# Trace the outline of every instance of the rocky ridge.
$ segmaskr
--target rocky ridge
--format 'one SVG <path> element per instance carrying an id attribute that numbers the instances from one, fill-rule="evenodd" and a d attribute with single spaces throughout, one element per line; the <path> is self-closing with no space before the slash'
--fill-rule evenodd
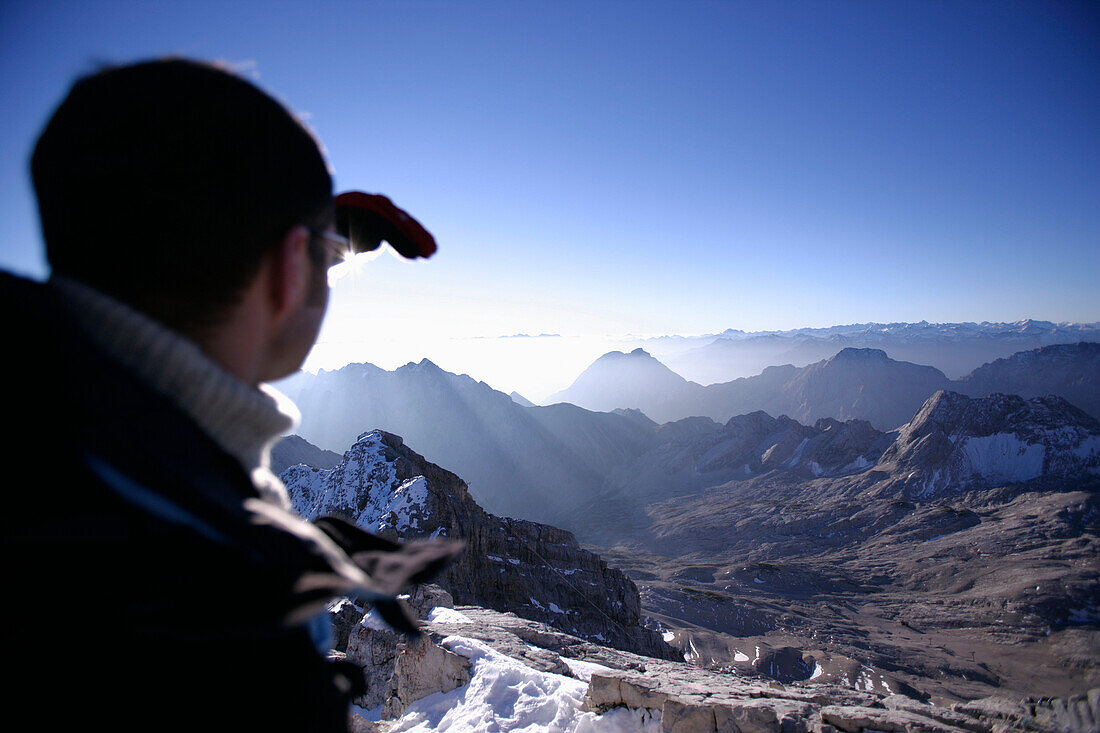
<path id="1" fill-rule="evenodd" d="M 845 422 L 824 418 L 808 426 L 784 416 L 774 418 L 760 411 L 732 418 L 722 426 L 706 418 L 687 418 L 655 428 L 662 442 L 633 460 L 612 469 L 608 489 L 570 518 L 570 525 L 582 530 L 589 541 L 614 543 L 630 533 L 625 528 L 646 526 L 646 505 L 732 482 L 779 472 L 797 480 L 844 476 L 863 472 L 875 465 L 897 435 L 876 430 L 867 421 L 853 420 Z"/>
<path id="2" fill-rule="evenodd" d="M 290 467 L 281 475 L 296 510 L 308 519 L 331 513 L 372 532 L 401 539 L 444 536 L 465 540 L 466 550 L 439 581 L 459 603 L 485 606 L 545 622 L 564 631 L 611 646 L 657 657 L 680 657 L 655 632 L 640 626 L 640 606 L 636 586 L 617 569 L 608 567 L 600 557 L 580 547 L 572 534 L 551 526 L 488 514 L 472 499 L 464 482 L 456 475 L 433 464 L 406 446 L 400 437 L 378 430 L 363 433 L 331 471 L 301 465 Z"/>

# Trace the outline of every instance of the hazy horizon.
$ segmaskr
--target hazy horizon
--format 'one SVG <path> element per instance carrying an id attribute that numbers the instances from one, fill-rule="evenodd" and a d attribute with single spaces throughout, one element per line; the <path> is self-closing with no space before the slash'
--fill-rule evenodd
<path id="1" fill-rule="evenodd" d="M 545 403 L 549 396 L 568 387 L 579 374 L 601 356 L 614 351 L 625 352 L 641 347 L 687 379 L 705 384 L 758 374 L 760 369 L 750 368 L 728 373 L 690 364 L 685 358 L 721 338 L 729 340 L 730 335 L 724 330 L 715 334 L 687 334 L 575 336 L 559 334 L 514 334 L 505 336 L 453 338 L 435 341 L 429 346 L 391 336 L 371 337 L 360 343 L 318 341 L 302 368 L 304 372 L 333 371 L 351 364 L 367 363 L 389 371 L 426 359 L 448 372 L 467 375 L 505 393 L 516 392 L 537 404 Z M 920 326 L 922 322 L 883 324 L 865 322 L 779 331 L 743 332 L 733 340 L 767 336 L 814 338 L 838 332 L 857 334 L 871 325 L 895 327 Z M 1030 322 L 1051 323 L 1056 327 L 1089 327 L 1100 331 L 1100 323 L 1052 322 L 1027 319 L 1013 323 L 968 322 L 954 323 L 927 323 L 927 328 L 972 327 L 1007 334 Z M 812 353 L 818 355 L 763 363 L 760 368 L 788 363 L 801 366 L 831 355 L 827 340 L 822 340 L 822 348 Z M 940 368 L 953 379 L 986 362 L 985 358 L 973 356 L 967 369 Z M 933 358 L 907 358 L 909 353 L 890 355 L 897 360 L 933 365 Z M 1075 337 L 1042 339 L 1038 343 L 1070 343 Z M 372 354 L 373 358 L 357 358 L 354 353 Z M 699 378 L 701 374 L 715 374 L 713 379 Z"/>

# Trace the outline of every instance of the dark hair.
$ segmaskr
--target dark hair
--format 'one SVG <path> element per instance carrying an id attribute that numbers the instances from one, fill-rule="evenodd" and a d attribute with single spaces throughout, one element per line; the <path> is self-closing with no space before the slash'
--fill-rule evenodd
<path id="1" fill-rule="evenodd" d="M 277 101 L 247 81 L 222 68 L 191 60 L 167 59 L 110 68 L 77 81 L 40 135 L 30 162 L 48 258 L 54 272 L 75 278 L 138 308 L 179 330 L 191 332 L 214 323 L 255 274 L 264 253 L 298 223 L 314 224 L 331 214 L 332 182 L 317 142 L 298 120 Z"/>

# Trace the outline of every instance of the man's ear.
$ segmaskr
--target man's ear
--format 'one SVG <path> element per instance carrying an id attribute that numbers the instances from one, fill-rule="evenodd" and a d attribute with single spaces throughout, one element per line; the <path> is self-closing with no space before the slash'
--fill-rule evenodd
<path id="1" fill-rule="evenodd" d="M 306 227 L 298 225 L 290 229 L 279 243 L 269 251 L 270 299 L 274 320 L 280 320 L 301 305 L 308 297 L 312 267 L 308 249 L 310 235 Z"/>

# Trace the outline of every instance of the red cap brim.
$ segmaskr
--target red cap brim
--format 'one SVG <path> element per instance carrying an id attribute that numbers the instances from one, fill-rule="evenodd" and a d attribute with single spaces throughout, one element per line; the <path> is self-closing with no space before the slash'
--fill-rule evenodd
<path id="1" fill-rule="evenodd" d="M 349 239 L 355 252 L 364 252 L 376 249 L 383 240 L 389 243 L 391 247 L 403 256 L 410 259 L 430 257 L 437 249 L 433 236 L 416 220 L 403 210 L 394 205 L 386 196 L 355 191 L 341 193 L 335 197 L 337 232 Z"/>

